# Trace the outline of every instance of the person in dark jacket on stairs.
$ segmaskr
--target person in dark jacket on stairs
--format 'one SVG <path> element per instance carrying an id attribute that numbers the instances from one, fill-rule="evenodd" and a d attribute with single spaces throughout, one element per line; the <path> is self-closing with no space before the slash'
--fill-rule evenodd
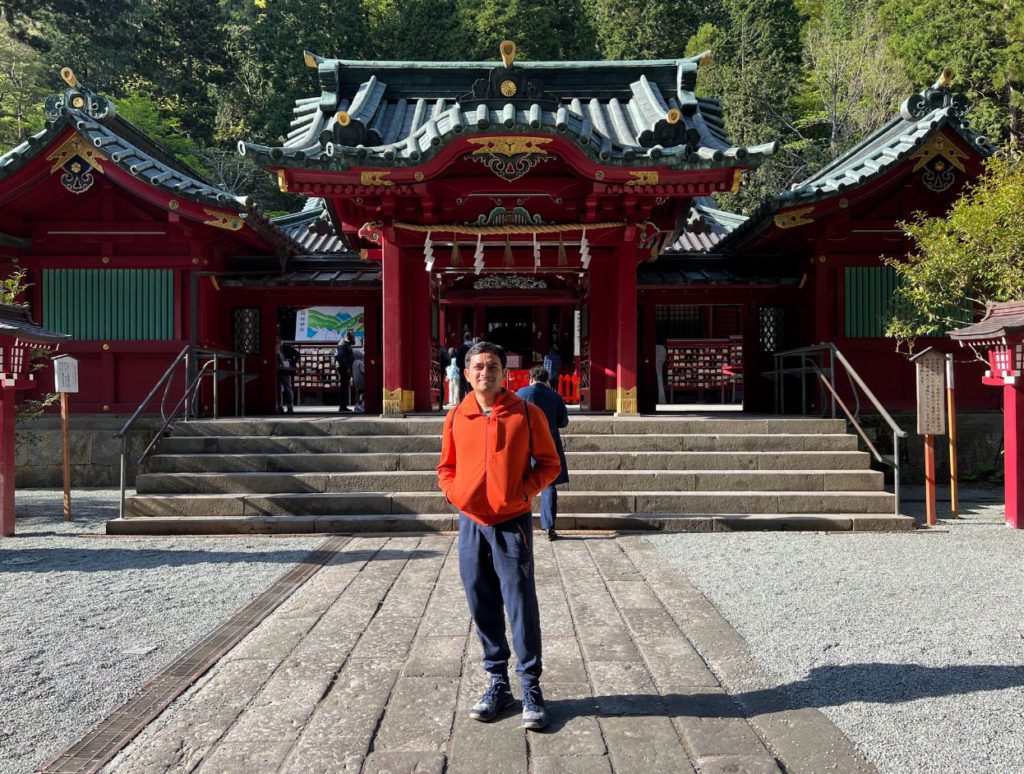
<path id="1" fill-rule="evenodd" d="M 528 402 L 533 403 L 543 410 L 560 459 L 561 468 L 559 476 L 541 492 L 541 512 L 540 521 L 542 530 L 546 531 L 548 540 L 555 540 L 557 536 L 555 525 L 557 514 L 557 485 L 567 483 L 569 479 L 565 454 L 560 436 L 559 429 L 568 426 L 569 420 L 566 404 L 560 395 L 549 384 L 549 373 L 543 366 L 534 366 L 530 372 L 530 385 L 517 391 L 517 396 Z"/>

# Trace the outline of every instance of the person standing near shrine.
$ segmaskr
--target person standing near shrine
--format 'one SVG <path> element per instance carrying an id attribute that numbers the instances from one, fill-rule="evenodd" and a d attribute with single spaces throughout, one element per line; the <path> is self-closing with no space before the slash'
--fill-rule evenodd
<path id="1" fill-rule="evenodd" d="M 559 377 L 562 363 L 558 348 L 556 344 L 552 343 L 547 354 L 543 360 L 543 368 L 548 372 L 550 383 L 554 388 L 557 391 Z"/>
<path id="2" fill-rule="evenodd" d="M 507 611 L 522 689 L 522 727 L 529 729 L 543 729 L 549 721 L 539 683 L 542 670 L 541 628 L 535 581 L 531 500 L 558 476 L 562 466 L 544 412 L 504 388 L 507 360 L 502 347 L 484 341 L 469 349 L 465 374 L 473 389 L 445 418 L 438 471 L 439 485 L 447 500 L 459 510 L 458 553 L 460 572 L 470 611 L 483 649 L 483 666 L 490 679 L 489 688 L 470 710 L 470 717 L 488 723 L 515 702 L 508 678 L 509 646 L 504 622 Z"/>
<path id="3" fill-rule="evenodd" d="M 277 369 L 279 401 L 280 409 L 283 413 L 294 413 L 294 380 L 300 357 L 299 351 L 292 345 L 283 343 L 278 335 L 277 340 Z"/>
<path id="4" fill-rule="evenodd" d="M 464 371 L 467 366 L 466 356 L 474 344 L 472 335 L 466 331 L 462 344 L 455 351 L 455 358 L 458 365 L 459 373 L 459 390 L 458 397 L 459 401 L 463 400 L 470 392 L 470 386 L 464 375 Z"/>
<path id="5" fill-rule="evenodd" d="M 337 346 L 336 361 L 339 379 L 339 412 L 349 411 L 348 401 L 355 357 L 354 350 L 355 338 L 352 331 L 348 330 Z"/>
<path id="6" fill-rule="evenodd" d="M 549 540 L 557 539 L 555 525 L 557 514 L 557 485 L 569 482 L 567 463 L 558 429 L 568 427 L 569 419 L 566 404 L 560 395 L 550 387 L 548 373 L 544 367 L 536 366 L 530 370 L 530 385 L 519 390 L 516 394 L 522 399 L 539 407 L 544 413 L 558 453 L 561 467 L 559 476 L 542 490 L 540 523 Z"/>

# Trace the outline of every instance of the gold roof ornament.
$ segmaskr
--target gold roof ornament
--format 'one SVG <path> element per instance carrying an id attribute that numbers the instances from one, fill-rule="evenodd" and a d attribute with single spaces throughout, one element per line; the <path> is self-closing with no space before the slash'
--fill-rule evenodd
<path id="1" fill-rule="evenodd" d="M 713 57 L 711 51 L 707 51 L 700 56 L 699 63 L 699 67 L 703 69 L 707 68 L 711 63 Z"/>
<path id="2" fill-rule="evenodd" d="M 70 87 L 76 87 L 80 84 L 71 67 L 63 67 L 60 72 L 62 78 Z"/>
<path id="3" fill-rule="evenodd" d="M 306 49 L 303 53 L 304 62 L 306 67 L 313 69 L 318 69 L 318 63 L 315 55 Z"/>
<path id="4" fill-rule="evenodd" d="M 338 111 L 335 116 L 337 124 L 343 127 L 348 126 L 351 122 L 351 118 L 348 112 L 344 111 Z"/>
<path id="5" fill-rule="evenodd" d="M 511 68 L 513 65 L 516 53 L 516 44 L 510 40 L 503 40 L 500 45 L 500 53 L 503 63 L 506 68 Z"/>
<path id="6" fill-rule="evenodd" d="M 936 83 L 936 86 L 945 88 L 950 86 L 953 81 L 955 76 L 954 71 L 950 68 L 946 66 L 941 73 Z"/>
<path id="7" fill-rule="evenodd" d="M 676 108 L 671 108 L 666 115 L 666 119 L 667 123 L 673 125 L 677 123 L 681 120 L 682 114 L 680 110 Z"/>

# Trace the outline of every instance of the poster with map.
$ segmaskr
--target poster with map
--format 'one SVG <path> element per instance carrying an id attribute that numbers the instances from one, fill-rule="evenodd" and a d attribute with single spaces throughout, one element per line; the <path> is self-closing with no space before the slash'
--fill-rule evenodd
<path id="1" fill-rule="evenodd" d="M 296 319 L 295 342 L 324 341 L 337 342 L 350 330 L 354 333 L 357 348 L 364 346 L 364 307 L 313 307 L 296 311 Z"/>

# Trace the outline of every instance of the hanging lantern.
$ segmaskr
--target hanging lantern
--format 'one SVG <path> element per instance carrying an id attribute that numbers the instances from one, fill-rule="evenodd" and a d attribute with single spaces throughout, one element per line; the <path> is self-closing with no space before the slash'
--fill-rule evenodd
<path id="1" fill-rule="evenodd" d="M 567 256 L 561 232 L 558 232 L 557 265 L 562 266 L 567 265 Z"/>
<path id="2" fill-rule="evenodd" d="M 504 263 L 505 267 L 514 267 L 514 258 L 510 242 L 509 236 L 506 234 L 506 243 L 504 253 Z"/>
<path id="3" fill-rule="evenodd" d="M 462 266 L 462 261 L 458 241 L 456 236 L 453 241 L 450 260 L 450 266 Z"/>

